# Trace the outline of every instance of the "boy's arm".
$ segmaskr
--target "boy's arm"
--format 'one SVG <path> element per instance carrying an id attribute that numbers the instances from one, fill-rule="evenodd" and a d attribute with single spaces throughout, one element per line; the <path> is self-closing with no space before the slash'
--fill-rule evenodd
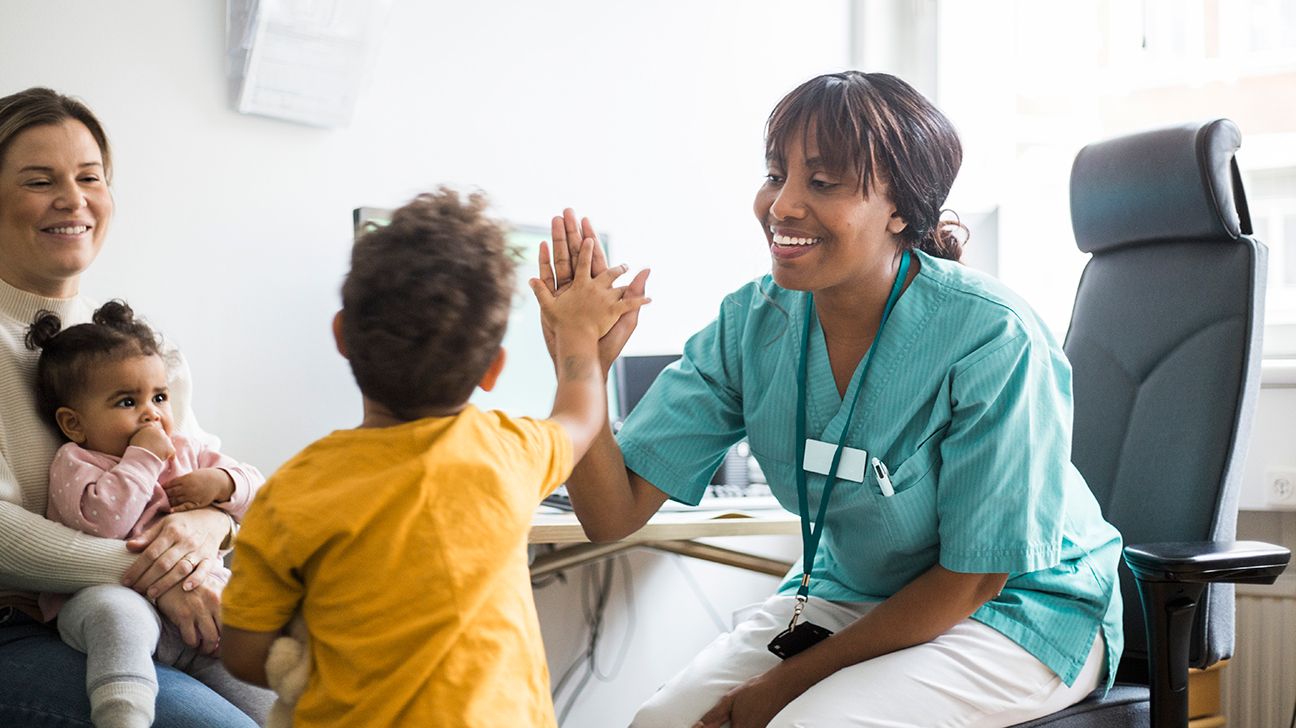
<path id="1" fill-rule="evenodd" d="M 257 632 L 238 629 L 225 625 L 222 629 L 221 660 L 232 676 L 240 680 L 262 687 L 269 687 L 265 667 L 272 643 L 282 634 L 278 631 L 266 632 Z"/>
<path id="2" fill-rule="evenodd" d="M 557 388 L 550 418 L 562 425 L 573 443 L 573 461 L 579 461 L 585 454 L 606 422 L 607 408 L 605 383 L 598 372 L 598 360 L 597 341 L 596 337 L 559 330 L 556 337 L 556 366 Z"/>
<path id="3" fill-rule="evenodd" d="M 300 526 L 309 531 L 310 523 L 286 523 L 278 517 L 273 486 L 268 486 L 262 497 L 253 500 L 239 546 L 234 555 L 229 582 L 222 594 L 221 609 L 222 660 L 231 673 L 240 679 L 267 687 L 266 659 L 273 643 L 300 608 L 306 590 L 299 569 L 304 557 L 294 551 L 310 538 L 294 526 Z"/>

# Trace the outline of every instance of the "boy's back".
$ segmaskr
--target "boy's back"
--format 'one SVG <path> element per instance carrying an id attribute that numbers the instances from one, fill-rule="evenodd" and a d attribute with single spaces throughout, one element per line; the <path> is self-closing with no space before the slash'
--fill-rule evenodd
<path id="1" fill-rule="evenodd" d="M 559 424 L 480 411 L 470 406 L 455 416 L 423 419 L 396 426 L 337 431 L 304 449 L 272 477 L 252 506 L 239 542 L 222 619 L 230 626 L 251 631 L 272 631 L 284 625 L 299 605 L 310 630 L 313 674 L 295 712 L 296 726 L 337 725 L 554 726 L 546 663 L 528 579 L 525 542 L 534 506 L 569 475 L 573 462 L 571 442 Z"/>

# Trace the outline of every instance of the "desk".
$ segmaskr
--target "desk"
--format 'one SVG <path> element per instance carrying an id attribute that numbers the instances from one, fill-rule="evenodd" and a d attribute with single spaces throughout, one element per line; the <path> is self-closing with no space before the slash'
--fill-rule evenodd
<path id="1" fill-rule="evenodd" d="M 795 535 L 800 533 L 799 517 L 780 509 L 757 511 L 685 511 L 659 512 L 640 530 L 615 543 L 591 544 L 573 513 L 536 513 L 528 539 L 529 544 L 551 544 L 563 546 L 553 552 L 539 556 L 531 563 L 531 577 L 536 578 L 611 556 L 631 548 L 642 547 L 685 555 L 776 576 L 784 576 L 792 563 L 692 541 L 697 538 L 754 535 Z"/>

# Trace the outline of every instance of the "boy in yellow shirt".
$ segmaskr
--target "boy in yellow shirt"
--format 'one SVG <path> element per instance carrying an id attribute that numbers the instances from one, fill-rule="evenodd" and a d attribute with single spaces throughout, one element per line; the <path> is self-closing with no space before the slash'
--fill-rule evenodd
<path id="1" fill-rule="evenodd" d="M 525 540 L 538 502 L 564 481 L 606 421 L 606 392 L 598 360 L 598 340 L 620 318 L 648 301 L 612 286 L 624 265 L 592 277 L 593 240 L 586 240 L 569 285 L 554 296 L 538 290 L 543 313 L 553 323 L 558 385 L 551 418 L 539 420 L 479 410 L 466 402 L 476 386 L 490 390 L 504 365 L 503 339 L 513 292 L 514 269 L 501 227 L 484 215 L 485 199 L 442 189 L 398 209 L 389 225 L 369 231 L 355 245 L 341 310 L 332 322 L 338 350 L 347 358 L 363 397 L 364 419 L 358 428 L 332 433 L 303 450 L 269 479 L 246 514 L 223 603 L 223 658 L 232 675 L 266 686 L 265 661 L 271 644 L 297 611 L 302 613 L 310 638 L 311 678 L 293 713 L 294 726 L 555 726 L 546 663 L 529 580 Z M 643 273 L 630 290 L 642 291 Z"/>

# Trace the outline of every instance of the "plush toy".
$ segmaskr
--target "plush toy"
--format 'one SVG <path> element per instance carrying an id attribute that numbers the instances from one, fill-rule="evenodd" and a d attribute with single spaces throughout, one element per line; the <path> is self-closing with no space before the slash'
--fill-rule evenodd
<path id="1" fill-rule="evenodd" d="M 306 688 L 310 673 L 309 635 L 303 618 L 298 613 L 286 627 L 286 634 L 278 638 L 272 643 L 266 662 L 266 673 L 270 688 L 278 695 L 267 717 L 266 728 L 291 728 L 296 703 Z"/>

